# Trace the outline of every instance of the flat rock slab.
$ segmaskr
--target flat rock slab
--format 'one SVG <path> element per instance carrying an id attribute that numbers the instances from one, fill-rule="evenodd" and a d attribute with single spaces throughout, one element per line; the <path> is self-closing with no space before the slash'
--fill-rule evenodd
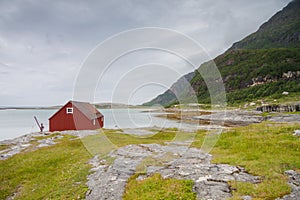
<path id="1" fill-rule="evenodd" d="M 287 122 L 294 123 L 299 123 L 300 121 L 300 115 L 298 114 L 281 114 L 274 116 L 270 117 L 269 121 L 283 123 Z"/>
<path id="2" fill-rule="evenodd" d="M 243 181 L 254 183 L 258 183 L 260 179 L 247 173 L 243 168 L 222 164 L 211 164 L 211 155 L 195 148 L 189 148 L 185 146 L 171 145 L 166 146 L 155 144 L 143 144 L 139 145 L 128 145 L 112 152 L 108 155 L 115 158 L 113 164 L 109 165 L 103 161 L 99 160 L 97 156 L 91 160 L 91 164 L 95 167 L 91 170 L 95 172 L 88 176 L 88 184 L 89 190 L 86 195 L 86 199 L 92 200 L 111 199 L 122 199 L 127 181 L 129 177 L 136 173 L 137 167 L 145 166 L 146 176 L 140 176 L 136 179 L 141 180 L 156 173 L 161 174 L 163 178 L 169 178 L 191 180 L 195 182 L 193 189 L 197 194 L 198 199 L 214 199 L 219 200 L 231 197 L 231 190 L 227 182 L 232 180 Z M 146 163 L 149 158 L 152 160 L 151 164 Z M 157 160 L 157 164 L 153 164 L 153 160 Z"/>
<path id="3" fill-rule="evenodd" d="M 265 119 L 261 116 L 257 115 L 258 113 L 259 112 L 255 112 L 236 110 L 226 110 L 228 111 L 223 111 L 213 112 L 212 114 L 196 116 L 192 117 L 192 119 L 197 120 L 204 122 L 213 122 L 211 123 L 216 124 L 220 123 L 220 125 L 231 126 L 235 126 L 246 125 L 254 123 L 259 123 L 263 121 Z"/>

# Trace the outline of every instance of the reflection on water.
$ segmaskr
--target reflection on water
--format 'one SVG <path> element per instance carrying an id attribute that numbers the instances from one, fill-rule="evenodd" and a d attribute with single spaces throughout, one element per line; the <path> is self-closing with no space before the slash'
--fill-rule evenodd
<path id="1" fill-rule="evenodd" d="M 165 128 L 170 127 L 194 129 L 196 125 L 192 125 L 176 122 L 178 121 L 170 120 L 164 118 L 154 117 L 159 113 L 149 112 L 145 112 L 141 109 L 101 109 L 100 111 L 104 116 L 104 128 L 112 129 L 135 128 L 153 127 L 154 126 Z M 47 131 L 49 126 L 48 119 L 58 110 L 0 110 L 0 140 L 8 139 L 17 137 L 28 133 L 40 131 L 36 123 L 32 117 L 37 116 L 39 122 L 44 124 L 45 128 L 45 131 Z"/>

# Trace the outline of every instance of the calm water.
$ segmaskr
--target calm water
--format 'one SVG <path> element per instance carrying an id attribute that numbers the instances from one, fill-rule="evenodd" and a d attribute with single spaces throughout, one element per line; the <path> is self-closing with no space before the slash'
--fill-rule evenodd
<path id="1" fill-rule="evenodd" d="M 0 110 L 0 140 L 9 139 L 29 133 L 40 131 L 33 117 L 37 115 L 39 122 L 44 124 L 46 132 L 49 126 L 48 118 L 52 116 L 57 110 Z M 181 128 L 183 124 L 173 121 L 162 118 L 155 117 L 156 113 L 148 112 L 144 112 L 140 109 L 101 109 L 101 113 L 105 116 L 104 123 L 104 128 L 108 128 L 112 129 L 119 128 L 137 128 L 158 126 L 159 127 L 174 127 Z"/>

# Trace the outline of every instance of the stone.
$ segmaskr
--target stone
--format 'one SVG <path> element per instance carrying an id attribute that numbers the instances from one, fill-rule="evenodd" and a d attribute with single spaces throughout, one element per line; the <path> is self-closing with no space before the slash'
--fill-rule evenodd
<path id="1" fill-rule="evenodd" d="M 285 171 L 285 173 L 289 178 L 289 182 L 288 182 L 291 187 L 292 191 L 291 194 L 285 195 L 285 196 L 281 198 L 277 198 L 276 200 L 299 200 L 300 198 L 300 173 L 293 170 L 289 170 Z"/>
<path id="2" fill-rule="evenodd" d="M 92 171 L 93 173 L 89 175 L 87 184 L 89 188 L 89 191 L 86 195 L 86 199 L 92 200 L 105 199 L 122 199 L 122 198 L 127 181 L 135 172 L 137 166 L 146 158 L 150 156 L 154 158 L 162 158 L 166 155 L 176 155 L 169 160 L 162 162 L 163 166 L 158 166 L 152 165 L 146 167 L 146 174 L 138 176 L 136 180 L 142 180 L 158 172 L 164 179 L 169 178 L 184 180 L 194 180 L 193 190 L 197 193 L 197 199 L 212 199 L 221 200 L 231 197 L 231 190 L 227 182 L 231 180 L 244 181 L 255 183 L 259 180 L 259 177 L 253 176 L 245 172 L 243 168 L 232 166 L 225 164 L 210 164 L 211 155 L 198 149 L 169 143 L 168 146 L 153 144 L 129 145 L 110 152 L 109 156 L 114 157 L 116 161 L 111 165 L 100 165 L 97 157 L 94 157 L 90 162 L 94 167 Z"/>
<path id="3" fill-rule="evenodd" d="M 299 136 L 300 136 L 300 130 L 294 130 L 294 134 L 292 135 Z"/>
<path id="4" fill-rule="evenodd" d="M 278 114 L 280 115 L 273 116 L 272 115 L 270 119 L 267 120 L 274 122 L 284 122 L 299 123 L 300 121 L 300 114 Z"/>
<path id="5" fill-rule="evenodd" d="M 242 196 L 242 199 L 245 200 L 252 200 L 252 197 L 247 195 L 248 196 Z"/>

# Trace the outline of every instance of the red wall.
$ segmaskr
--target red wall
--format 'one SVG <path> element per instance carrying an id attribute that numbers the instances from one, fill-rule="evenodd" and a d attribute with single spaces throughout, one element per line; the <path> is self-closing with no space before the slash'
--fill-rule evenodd
<path id="1" fill-rule="evenodd" d="M 74 130 L 91 130 L 98 129 L 103 127 L 103 120 L 99 119 L 95 121 L 95 125 L 94 125 L 92 120 L 90 120 L 75 107 L 74 105 L 74 107 L 72 105 L 71 101 L 64 106 L 53 116 L 49 119 L 49 131 L 53 132 L 53 131 Z M 66 109 L 68 107 L 72 107 L 73 107 L 73 110 L 73 114 L 67 114 Z"/>

